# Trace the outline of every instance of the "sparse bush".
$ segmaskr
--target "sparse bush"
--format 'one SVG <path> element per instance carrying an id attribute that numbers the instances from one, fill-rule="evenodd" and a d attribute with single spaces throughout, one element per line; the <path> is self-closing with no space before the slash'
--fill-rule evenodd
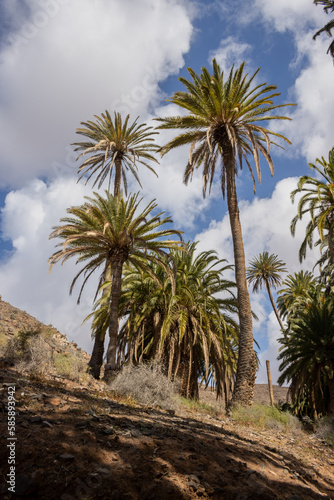
<path id="1" fill-rule="evenodd" d="M 64 353 L 58 353 L 54 355 L 53 360 L 54 366 L 56 371 L 58 375 L 62 376 L 74 381 L 79 382 L 88 382 L 89 376 L 86 372 L 86 361 L 76 354 L 72 356 L 67 352 Z"/>
<path id="2" fill-rule="evenodd" d="M 155 407 L 167 409 L 172 409 L 176 407 L 174 397 L 177 392 L 176 384 L 172 382 L 163 374 L 161 369 L 158 365 L 152 366 L 142 364 L 135 366 L 130 366 L 124 367 L 111 384 L 111 389 L 118 393 L 132 398 L 141 403 Z"/>
<path id="3" fill-rule="evenodd" d="M 19 346 L 20 350 L 24 350 L 25 347 L 28 341 L 33 338 L 41 335 L 41 330 L 39 329 L 34 329 L 30 328 L 28 329 L 20 330 L 18 333 L 17 337 L 19 342 Z"/>
<path id="4" fill-rule="evenodd" d="M 318 421 L 317 426 L 316 436 L 320 439 L 324 441 L 328 444 L 334 447 L 334 417 L 324 417 Z"/>
<path id="5" fill-rule="evenodd" d="M 272 429 L 280 431 L 297 430 L 301 429 L 301 424 L 296 417 L 287 412 L 280 411 L 278 408 L 259 404 L 260 405 L 254 405 L 246 408 L 242 407 L 233 408 L 231 412 L 233 419 L 245 425 L 249 425 L 263 429 Z"/>
<path id="6" fill-rule="evenodd" d="M 214 406 L 204 402 L 198 400 L 190 399 L 179 396 L 176 399 L 180 404 L 196 411 L 208 413 L 216 416 L 221 413 L 222 413 L 222 410 L 217 407 Z"/>
<path id="7" fill-rule="evenodd" d="M 17 369 L 22 372 L 26 372 L 30 374 L 41 375 L 50 371 L 52 365 L 51 360 L 51 354 L 49 346 L 47 345 L 42 336 L 38 335 L 29 337 L 24 343 L 22 347 L 18 349 L 16 357 L 14 358 L 14 362 Z M 21 341 L 18 339 L 18 346 L 22 345 Z"/>
<path id="8" fill-rule="evenodd" d="M 69 378 L 72 372 L 72 366 L 71 361 L 67 356 L 62 353 L 58 353 L 54 355 L 54 365 L 56 370 L 59 375 L 64 376 Z"/>

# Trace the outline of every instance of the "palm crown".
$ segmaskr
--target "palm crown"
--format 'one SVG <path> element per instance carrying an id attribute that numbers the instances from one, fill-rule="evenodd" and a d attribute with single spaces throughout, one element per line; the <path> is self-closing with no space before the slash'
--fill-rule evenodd
<path id="1" fill-rule="evenodd" d="M 282 330 L 284 328 L 271 292 L 271 287 L 275 289 L 280 285 L 282 281 L 280 273 L 287 271 L 283 262 L 279 260 L 277 255 L 271 254 L 264 252 L 257 257 L 256 257 L 250 262 L 250 266 L 247 270 L 247 279 L 249 283 L 253 285 L 253 291 L 257 292 L 261 289 L 263 285 L 266 287 L 273 309 Z"/>
<path id="2" fill-rule="evenodd" d="M 324 157 L 315 160 L 319 167 L 313 164 L 309 164 L 310 168 L 316 171 L 322 178 L 321 180 L 307 176 L 302 176 L 299 180 L 296 188 L 291 194 L 291 199 L 293 203 L 298 193 L 302 194 L 298 204 L 297 215 L 293 218 L 290 228 L 293 235 L 295 235 L 297 221 L 302 219 L 303 215 L 309 213 L 311 218 L 306 228 L 306 234 L 299 251 L 299 257 L 301 262 L 306 255 L 307 245 L 312 249 L 313 243 L 313 234 L 316 229 L 319 233 L 322 242 L 326 239 L 332 264 L 334 264 L 333 231 L 334 227 L 334 147 L 329 153 L 328 162 Z M 324 231 L 327 231 L 327 239 L 326 235 Z"/>
<path id="3" fill-rule="evenodd" d="M 314 2 L 317 6 L 318 4 L 323 5 L 324 12 L 325 11 L 328 15 L 331 11 L 333 14 L 334 10 L 334 1 L 332 0 L 314 0 Z M 319 30 L 317 31 L 313 37 L 314 40 L 321 34 L 326 31 L 327 35 L 332 36 L 331 30 L 334 29 L 334 19 L 332 19 L 324 26 Z M 330 44 L 327 53 L 330 53 L 334 60 L 334 39 Z"/>
<path id="4" fill-rule="evenodd" d="M 255 191 L 255 182 L 252 167 L 247 158 L 250 153 L 254 158 L 258 178 L 261 182 L 261 175 L 259 159 L 259 153 L 263 154 L 269 165 L 273 174 L 274 168 L 270 153 L 271 136 L 276 136 L 289 142 L 287 138 L 264 127 L 260 126 L 257 122 L 278 119 L 290 119 L 284 116 L 269 114 L 276 109 L 290 104 L 273 105 L 272 99 L 281 94 L 274 92 L 277 86 L 261 84 L 252 88 L 251 85 L 259 69 L 250 77 L 244 73 L 244 62 L 236 71 L 233 66 L 227 79 L 214 59 L 212 76 L 206 68 L 202 68 L 202 75 L 197 75 L 192 69 L 188 69 L 193 81 L 189 81 L 184 78 L 179 78 L 188 91 L 177 91 L 169 101 L 187 110 L 190 114 L 186 116 L 179 116 L 156 119 L 163 123 L 157 128 L 170 129 L 183 129 L 187 131 L 179 135 L 161 148 L 162 156 L 174 148 L 190 143 L 189 159 L 184 176 L 185 184 L 191 179 L 195 168 L 203 164 L 203 195 L 205 195 L 207 186 L 211 187 L 213 180 L 218 157 L 223 154 L 222 173 L 222 189 L 225 194 L 225 170 L 228 166 L 223 157 L 228 144 L 232 145 L 232 156 L 239 159 L 240 170 L 245 160 L 251 173 Z M 238 165 L 234 164 L 235 170 Z"/>
<path id="5" fill-rule="evenodd" d="M 77 160 L 83 156 L 88 156 L 82 163 L 77 172 L 81 174 L 79 180 L 88 173 L 87 182 L 92 176 L 96 175 L 93 188 L 97 182 L 99 188 L 109 175 L 109 191 L 113 173 L 114 177 L 114 196 L 119 195 L 122 178 L 125 192 L 127 194 L 127 185 L 126 170 L 130 171 L 141 187 L 137 171 L 137 162 L 143 165 L 157 175 L 153 168 L 148 164 L 146 160 L 158 163 L 152 153 L 156 152 L 158 147 L 154 142 L 154 137 L 157 133 L 145 124 L 137 124 L 138 117 L 132 124 L 128 124 L 131 116 L 127 115 L 123 123 L 120 113 L 114 113 L 114 121 L 106 110 L 101 117 L 95 115 L 96 121 L 80 122 L 86 128 L 78 128 L 76 133 L 84 136 L 89 140 L 74 143 L 76 151 L 82 151 Z"/>
<path id="6" fill-rule="evenodd" d="M 277 255 L 271 254 L 264 252 L 258 256 L 253 258 L 247 271 L 247 278 L 249 283 L 253 285 L 253 291 L 257 292 L 261 289 L 263 285 L 276 288 L 280 285 L 282 281 L 280 273 L 287 271 L 283 262 L 279 260 Z"/>

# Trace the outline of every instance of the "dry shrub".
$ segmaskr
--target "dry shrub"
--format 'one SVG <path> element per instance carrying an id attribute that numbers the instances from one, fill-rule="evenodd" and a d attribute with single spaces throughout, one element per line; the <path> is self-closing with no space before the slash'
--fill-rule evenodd
<path id="1" fill-rule="evenodd" d="M 6 345 L 5 359 L 14 364 L 17 370 L 24 373 L 35 374 L 40 374 L 49 373 L 52 367 L 51 350 L 50 348 L 41 335 L 37 334 L 27 338 L 22 344 L 22 340 L 19 338 L 10 339 Z"/>
<path id="2" fill-rule="evenodd" d="M 65 377 L 76 382 L 84 383 L 88 381 L 89 377 L 86 371 L 86 361 L 79 356 L 75 354 L 69 355 L 62 353 L 58 353 L 54 355 L 54 368 L 58 375 Z"/>
<path id="3" fill-rule="evenodd" d="M 174 399 L 177 392 L 176 384 L 172 382 L 163 374 L 160 366 L 156 366 L 140 364 L 136 366 L 133 365 L 124 367 L 111 384 L 111 389 L 117 393 L 132 398 L 141 403 L 146 405 L 168 409 L 173 409 L 177 406 Z"/>
<path id="4" fill-rule="evenodd" d="M 321 418 L 317 423 L 317 426 L 316 435 L 318 439 L 320 439 L 333 447 L 334 447 L 334 417 L 327 417 L 329 416 Z"/>

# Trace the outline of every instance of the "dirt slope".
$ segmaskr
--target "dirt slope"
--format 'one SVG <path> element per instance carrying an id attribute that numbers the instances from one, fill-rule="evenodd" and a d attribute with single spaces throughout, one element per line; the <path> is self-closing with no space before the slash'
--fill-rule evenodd
<path id="1" fill-rule="evenodd" d="M 72 382 L 33 381 L 22 378 L 12 370 L 0 370 L 0 387 L 3 417 L 0 424 L 0 432 L 4 445 L 7 434 L 6 411 L 8 387 L 15 386 L 16 402 L 16 497 L 6 491 L 5 480 L 8 473 L 8 448 L 1 446 L 2 499 L 22 497 L 26 499 L 87 499 L 145 499 L 149 500 L 209 498 L 229 500 L 268 499 L 304 500 L 326 498 L 334 498 L 334 454 L 331 448 L 310 435 L 300 431 L 294 435 L 271 430 L 260 431 L 238 425 L 223 414 L 217 417 L 184 409 L 167 412 L 133 404 L 124 404 L 107 392 L 102 383 L 99 390 L 93 392 Z"/>

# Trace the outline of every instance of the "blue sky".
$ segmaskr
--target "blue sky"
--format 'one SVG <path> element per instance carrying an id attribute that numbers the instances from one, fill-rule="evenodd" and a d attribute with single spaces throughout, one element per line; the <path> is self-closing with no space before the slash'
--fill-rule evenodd
<path id="1" fill-rule="evenodd" d="M 80 306 L 76 305 L 76 296 L 68 297 L 69 284 L 76 271 L 74 262 L 54 268 L 48 275 L 47 259 L 54 252 L 54 242 L 47 239 L 51 229 L 65 213 L 67 206 L 80 204 L 91 191 L 91 185 L 77 184 L 75 156 L 71 147 L 77 126 L 106 110 L 129 113 L 133 119 L 140 115 L 140 121 L 154 124 L 153 118 L 179 112 L 164 100 L 181 87 L 178 76 L 187 76 L 187 66 L 198 72 L 202 66 L 210 67 L 212 58 L 216 57 L 222 68 L 227 71 L 244 61 L 250 75 L 260 66 L 257 83 L 275 84 L 281 94 L 276 103 L 294 102 L 296 107 L 284 108 L 293 120 L 274 127 L 293 142 L 285 151 L 272 150 L 276 174 L 271 178 L 268 166 L 262 161 L 262 182 L 254 196 L 251 179 L 246 170 L 239 175 L 237 185 L 247 261 L 264 250 L 280 255 L 290 272 L 299 271 L 298 250 L 303 234 L 303 223 L 298 229 L 294 240 L 289 233 L 289 224 L 296 211 L 289 198 L 299 176 L 311 173 L 307 163 L 326 155 L 334 144 L 332 121 L 334 114 L 334 67 L 326 51 L 330 40 L 325 36 L 312 41 L 313 33 L 329 20 L 320 6 L 314 6 L 312 0 L 251 0 L 237 3 L 233 1 L 141 0 L 2 0 L 0 7 L 0 192 L 1 226 L 0 255 L 0 292 L 3 299 L 29 312 L 45 323 L 52 324 L 88 351 L 92 348 L 89 325 L 81 326 L 82 319 L 90 312 L 96 284 L 93 280 L 87 287 Z M 175 226 L 185 232 L 185 237 L 199 240 L 199 249 L 213 249 L 232 263 L 232 250 L 226 203 L 222 199 L 217 175 L 211 196 L 202 200 L 200 172 L 187 187 L 181 183 L 188 153 L 185 149 L 167 155 L 157 168 L 159 179 L 144 171 L 139 171 L 145 203 L 156 197 L 160 208 L 172 216 Z M 254 326 L 254 334 L 261 347 L 258 382 L 265 382 L 265 359 L 271 359 L 274 381 L 277 375 L 277 340 L 279 330 L 265 293 L 250 296 L 259 320 Z M 311 269 L 316 259 L 315 252 L 309 252 L 303 269 Z M 162 145 L 169 135 L 162 131 L 158 141 Z M 130 191 L 137 192 L 139 187 L 130 181 Z"/>

